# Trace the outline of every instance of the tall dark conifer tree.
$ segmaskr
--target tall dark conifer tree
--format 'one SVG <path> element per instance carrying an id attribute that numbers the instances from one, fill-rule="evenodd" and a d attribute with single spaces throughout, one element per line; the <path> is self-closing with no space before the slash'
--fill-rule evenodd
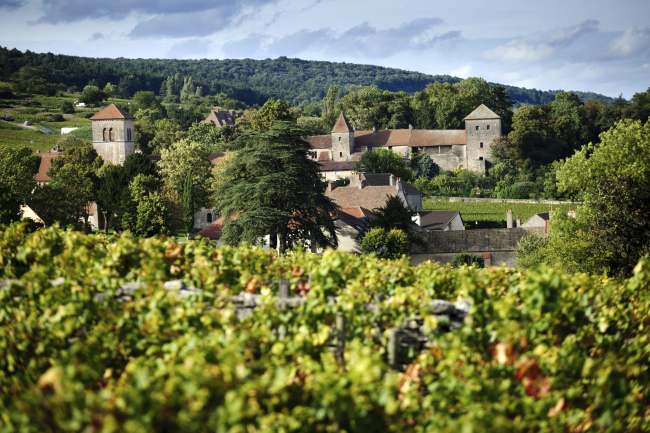
<path id="1" fill-rule="evenodd" d="M 311 145 L 301 138 L 307 135 L 305 130 L 290 122 L 279 121 L 265 131 L 251 131 L 240 136 L 239 141 L 245 145 L 224 175 L 231 179 L 218 190 L 220 213 L 224 215 L 223 242 L 234 246 L 243 241 L 255 243 L 268 234 L 278 236 L 280 254 L 292 246 L 306 240 L 321 247 L 336 247 L 338 243 L 335 226 L 332 217 L 335 207 L 328 197 L 324 195 L 325 183 L 321 177 L 317 162 L 310 159 Z"/>

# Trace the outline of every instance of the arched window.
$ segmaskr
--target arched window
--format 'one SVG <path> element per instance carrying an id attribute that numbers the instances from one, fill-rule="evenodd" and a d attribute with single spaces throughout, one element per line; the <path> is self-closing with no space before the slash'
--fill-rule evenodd
<path id="1" fill-rule="evenodd" d="M 103 131 L 103 141 L 108 141 L 108 132 L 106 128 L 104 128 Z"/>
<path id="2" fill-rule="evenodd" d="M 211 213 L 208 213 L 207 216 L 207 221 L 208 223 L 212 223 L 212 220 L 213 218 Z"/>
<path id="3" fill-rule="evenodd" d="M 115 139 L 115 134 L 113 128 L 110 128 L 109 131 L 109 141 L 114 141 Z"/>

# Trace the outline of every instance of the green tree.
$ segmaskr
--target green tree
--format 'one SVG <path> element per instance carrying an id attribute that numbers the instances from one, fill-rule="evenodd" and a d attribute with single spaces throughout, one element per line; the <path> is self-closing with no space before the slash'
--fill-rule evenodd
<path id="1" fill-rule="evenodd" d="M 393 151 L 388 149 L 379 149 L 369 152 L 365 152 L 356 164 L 354 169 L 358 172 L 373 174 L 384 173 L 390 173 L 407 181 L 411 179 L 413 175 L 411 170 L 406 168 L 404 159 Z"/>
<path id="2" fill-rule="evenodd" d="M 279 238 L 279 250 L 281 254 L 291 245 L 297 245 L 305 241 L 321 247 L 337 247 L 336 227 L 331 216 L 336 208 L 325 194 L 325 184 L 320 175 L 318 164 L 309 157 L 312 150 L 311 145 L 300 137 L 305 137 L 305 131 L 292 122 L 279 121 L 265 131 L 248 131 L 238 138 L 248 145 L 240 150 L 223 175 L 231 180 L 219 187 L 217 194 L 220 214 L 224 215 L 223 242 L 234 246 L 243 241 L 257 243 L 264 235 L 270 235 L 273 247 L 275 238 Z"/>
<path id="3" fill-rule="evenodd" d="M 54 182 L 50 182 L 46 184 L 38 185 L 33 191 L 28 200 L 28 204 L 41 219 L 46 227 L 50 227 L 57 223 L 63 228 L 71 226 L 76 230 L 82 230 L 82 225 L 79 215 L 79 209 L 83 204 L 83 198 L 71 187 Z"/>
<path id="4" fill-rule="evenodd" d="M 624 278 L 631 275 L 640 258 L 650 254 L 650 197 L 650 160 L 646 157 L 650 152 L 650 122 L 625 120 L 620 122 L 610 131 L 601 135 L 601 142 L 585 146 L 561 166 L 557 172 L 558 188 L 572 198 L 583 198 L 584 204 L 578 211 L 576 220 L 570 218 L 557 227 L 553 226 L 552 246 L 558 246 L 557 239 L 572 237 L 578 241 L 571 243 L 572 249 L 565 248 L 554 256 L 554 264 L 567 269 L 566 262 L 574 263 L 575 258 L 594 254 L 585 264 L 575 263 L 575 271 L 598 269 L 609 272 L 613 276 Z M 584 255 L 576 251 L 584 248 Z"/>
<path id="5" fill-rule="evenodd" d="M 96 201 L 99 182 L 97 172 L 104 162 L 93 147 L 87 146 L 76 146 L 66 149 L 62 155 L 52 160 L 51 167 L 47 173 L 53 181 L 61 187 L 70 188 L 78 198 L 78 206 L 75 213 L 84 220 L 84 225 L 88 231 L 88 222 L 90 205 Z"/>
<path id="6" fill-rule="evenodd" d="M 60 148 L 63 151 L 73 147 L 81 147 L 83 146 L 90 147 L 88 143 L 81 140 L 75 136 L 71 134 L 67 134 L 62 136 L 56 143 Z"/>
<path id="7" fill-rule="evenodd" d="M 190 171 L 187 175 L 185 180 L 183 192 L 183 203 L 185 210 L 184 222 L 186 231 L 188 235 L 188 237 L 194 226 L 194 214 L 196 211 L 195 207 L 194 192 L 194 188 L 192 178 L 192 172 Z"/>
<path id="8" fill-rule="evenodd" d="M 81 97 L 81 101 L 88 104 L 94 105 L 98 105 L 107 98 L 107 95 L 102 91 L 96 88 L 88 88 L 90 89 L 85 89 Z"/>
<path id="9" fill-rule="evenodd" d="M 132 200 L 137 204 L 135 218 L 135 223 L 132 230 L 137 236 L 148 237 L 156 235 L 170 235 L 172 232 L 172 226 L 171 215 L 165 201 L 159 190 L 163 186 L 158 176 L 139 174 L 129 183 L 129 190 Z"/>
<path id="10" fill-rule="evenodd" d="M 161 160 L 158 166 L 165 184 L 182 194 L 188 173 L 192 173 L 193 192 L 195 201 L 196 208 L 208 207 L 211 200 L 211 195 L 210 186 L 212 182 L 212 164 L 209 158 L 209 152 L 205 150 L 202 145 L 187 138 L 175 143 L 168 149 L 161 151 Z"/>
<path id="11" fill-rule="evenodd" d="M 22 214 L 21 210 L 21 206 L 25 204 L 36 185 L 34 178 L 39 169 L 40 158 L 32 153 L 31 149 L 24 147 L 5 146 L 0 146 L 0 186 L 0 225 L 7 224 L 20 219 Z"/>
<path id="12" fill-rule="evenodd" d="M 319 105 L 317 104 L 310 104 L 306 105 L 303 111 L 303 115 L 309 117 L 320 117 L 322 113 L 322 111 Z"/>
<path id="13" fill-rule="evenodd" d="M 388 197 L 384 206 L 375 209 L 371 212 L 374 218 L 366 219 L 366 224 L 370 229 L 377 228 L 384 229 L 387 234 L 393 229 L 397 229 L 407 234 L 409 240 L 413 242 L 417 240 L 416 236 L 412 234 L 412 228 L 416 225 L 413 219 L 416 215 L 417 211 L 408 207 L 398 195 Z M 358 236 L 362 238 L 367 234 L 363 232 Z"/>
<path id="14" fill-rule="evenodd" d="M 253 115 L 251 119 L 251 125 L 253 129 L 259 131 L 267 129 L 279 121 L 290 122 L 297 122 L 298 117 L 291 107 L 288 103 L 280 99 L 276 100 L 269 98 L 262 108 Z"/>
<path id="15" fill-rule="evenodd" d="M 432 179 L 440 174 L 440 168 L 431 158 L 428 154 L 422 154 L 417 160 L 417 171 L 419 176 L 423 176 L 428 179 Z"/>
<path id="16" fill-rule="evenodd" d="M 548 237 L 542 237 L 536 234 L 531 234 L 519 240 L 520 241 L 515 252 L 517 260 L 517 267 L 523 269 L 527 269 L 533 266 L 543 264 L 545 261 L 546 248 L 548 243 Z"/>
<path id="17" fill-rule="evenodd" d="M 401 258 L 407 251 L 411 243 L 408 235 L 403 231 L 395 228 L 387 231 L 383 228 L 373 228 L 367 233 L 360 242 L 360 247 L 365 254 L 374 254 L 379 258 L 394 260 Z"/>
<path id="18" fill-rule="evenodd" d="M 123 167 L 119 165 L 115 165 L 107 162 L 98 170 L 99 186 L 97 192 L 97 202 L 100 208 L 104 213 L 105 226 L 104 230 L 107 234 L 111 220 L 111 216 L 119 210 L 122 203 L 123 194 L 126 187 L 124 180 Z"/>
<path id="19" fill-rule="evenodd" d="M 75 110 L 72 102 L 64 100 L 65 101 L 62 101 L 60 105 L 60 109 L 61 113 L 68 114 L 74 114 Z"/>

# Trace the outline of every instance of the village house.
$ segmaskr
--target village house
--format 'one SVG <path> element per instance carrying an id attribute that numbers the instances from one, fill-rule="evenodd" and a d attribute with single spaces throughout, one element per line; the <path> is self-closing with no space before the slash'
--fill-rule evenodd
<path id="1" fill-rule="evenodd" d="M 217 108 L 212 110 L 206 119 L 200 122 L 202 123 L 212 123 L 215 127 L 219 127 L 228 126 L 234 127 L 237 118 L 242 116 L 233 110 L 230 111 L 226 110 L 222 110 Z"/>

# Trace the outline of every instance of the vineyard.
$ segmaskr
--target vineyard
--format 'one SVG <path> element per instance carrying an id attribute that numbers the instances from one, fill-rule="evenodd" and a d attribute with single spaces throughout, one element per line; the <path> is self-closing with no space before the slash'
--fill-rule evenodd
<path id="1" fill-rule="evenodd" d="M 467 229 L 501 228 L 506 223 L 506 214 L 508 210 L 512 210 L 515 219 L 520 216 L 522 223 L 526 221 L 535 214 L 547 212 L 551 211 L 551 205 L 543 204 L 517 203 L 484 203 L 450 202 L 447 200 L 437 200 L 435 201 L 423 201 L 423 210 L 428 211 L 444 211 L 455 210 L 460 211 L 463 221 Z M 554 211 L 565 213 L 569 211 L 569 207 L 573 208 L 577 205 L 563 204 L 552 205 Z"/>
<path id="2" fill-rule="evenodd" d="M 525 274 L 505 269 L 448 268 L 429 264 L 413 267 L 408 260 L 386 261 L 327 250 L 322 256 L 296 251 L 279 258 L 261 249 L 216 247 L 204 241 L 178 244 L 171 238 L 140 239 L 129 236 L 85 235 L 53 228 L 29 233 L 26 225 L 13 225 L 0 236 L 0 432 L 108 431 L 133 432 L 316 432 L 593 431 L 638 432 L 650 430 L 650 373 L 647 368 L 650 349 L 650 261 L 640 262 L 632 279 L 621 282 L 539 268 Z M 399 347 L 400 366 L 389 362 L 392 330 L 410 328 L 415 321 L 429 343 L 423 350 Z M 438 306 L 444 305 L 468 306 L 457 326 L 449 327 L 450 320 Z M 235 312 L 243 306 L 250 310 L 244 315 Z"/>
<path id="3" fill-rule="evenodd" d="M 54 135 L 46 135 L 33 130 L 12 130 L 0 128 L 0 145 L 5 146 L 18 146 L 22 147 L 26 146 L 31 147 L 34 151 L 39 150 L 42 152 L 50 151 L 61 137 Z"/>

